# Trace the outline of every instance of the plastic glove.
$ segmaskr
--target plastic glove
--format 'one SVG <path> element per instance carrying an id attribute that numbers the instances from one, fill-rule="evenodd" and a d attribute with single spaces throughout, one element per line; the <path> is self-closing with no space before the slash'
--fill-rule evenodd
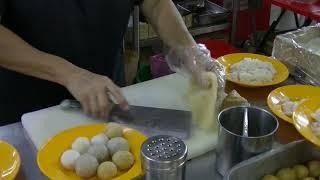
<path id="1" fill-rule="evenodd" d="M 183 48 L 177 47 L 179 48 L 170 49 L 166 56 L 166 59 L 168 63 L 170 68 L 174 71 L 188 76 L 195 79 L 199 84 L 200 86 L 204 87 L 208 87 L 208 80 L 204 77 L 202 72 L 206 71 L 210 71 L 215 73 L 217 77 L 218 81 L 218 86 L 219 91 L 224 92 L 225 82 L 225 68 L 222 64 L 215 60 L 211 58 L 210 51 L 203 44 L 199 44 L 195 46 L 190 48 Z"/>

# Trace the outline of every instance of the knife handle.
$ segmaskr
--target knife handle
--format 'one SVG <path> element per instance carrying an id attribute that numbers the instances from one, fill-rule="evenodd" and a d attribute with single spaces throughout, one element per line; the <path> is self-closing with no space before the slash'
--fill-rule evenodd
<path id="1" fill-rule="evenodd" d="M 67 99 L 63 100 L 60 104 L 60 108 L 64 110 L 70 110 L 74 109 L 75 110 L 82 109 L 82 107 L 79 101 L 70 99 Z"/>
<path id="2" fill-rule="evenodd" d="M 81 103 L 79 101 L 71 99 L 67 99 L 63 100 L 60 104 L 60 108 L 64 110 L 77 110 L 82 109 Z M 114 109 L 115 104 L 111 101 L 110 100 L 111 109 Z"/>

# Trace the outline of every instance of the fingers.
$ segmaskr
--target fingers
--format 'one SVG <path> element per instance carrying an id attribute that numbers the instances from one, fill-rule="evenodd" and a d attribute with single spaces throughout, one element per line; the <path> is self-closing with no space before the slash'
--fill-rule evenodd
<path id="1" fill-rule="evenodd" d="M 101 111 L 98 103 L 98 99 L 96 94 L 91 94 L 89 103 L 90 107 L 89 105 L 89 111 L 90 115 L 97 118 L 97 117 L 101 117 L 100 116 Z"/>
<path id="2" fill-rule="evenodd" d="M 102 92 L 98 94 L 98 98 L 99 112 L 99 116 L 100 118 L 104 118 L 108 117 L 109 113 L 111 109 L 111 104 L 109 100 L 108 95 L 104 92 L 106 91 L 102 91 Z"/>
<path id="3" fill-rule="evenodd" d="M 85 75 L 77 76 L 67 88 L 71 93 L 81 104 L 83 111 L 87 114 L 94 117 L 99 118 L 103 118 L 107 117 L 112 107 L 112 103 L 111 99 L 120 106 L 123 110 L 129 110 L 129 105 L 125 98 L 122 94 L 120 88 L 117 87 L 108 77 L 95 74 L 87 72 L 89 74 Z M 83 83 L 87 83 L 85 87 L 83 87 Z"/>
<path id="4" fill-rule="evenodd" d="M 97 118 L 101 118 L 105 116 L 103 115 L 108 113 L 106 112 L 105 111 L 107 110 L 108 102 L 104 102 L 107 101 L 107 97 L 105 94 L 106 97 L 100 97 L 102 96 L 100 95 L 104 93 L 93 93 L 87 96 L 82 98 L 80 101 L 84 113 L 88 115 Z"/>
<path id="5" fill-rule="evenodd" d="M 129 105 L 127 101 L 123 95 L 121 91 L 117 86 L 113 84 L 114 85 L 109 86 L 108 89 L 109 92 L 111 96 L 113 96 L 115 100 L 119 105 L 121 109 L 126 111 L 129 110 Z"/>

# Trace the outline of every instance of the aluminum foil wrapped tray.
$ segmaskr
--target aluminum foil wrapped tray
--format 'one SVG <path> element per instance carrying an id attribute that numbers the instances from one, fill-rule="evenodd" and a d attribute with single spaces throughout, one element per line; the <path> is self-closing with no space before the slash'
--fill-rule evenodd
<path id="1" fill-rule="evenodd" d="M 320 24 L 315 25 L 307 27 L 291 32 L 285 34 L 279 35 L 275 38 L 274 43 L 272 56 L 281 61 L 289 68 L 290 74 L 294 77 L 299 81 L 303 83 L 315 85 L 320 85 Z"/>
<path id="2" fill-rule="evenodd" d="M 261 180 L 262 177 L 268 174 L 275 174 L 278 170 L 282 168 L 291 167 L 297 164 L 304 164 L 311 160 L 320 160 L 320 148 L 315 146 L 307 141 L 301 140 L 303 141 L 298 141 L 285 145 L 279 147 L 263 154 L 254 157 L 240 163 L 231 169 L 228 174 L 224 178 L 224 180 Z"/>

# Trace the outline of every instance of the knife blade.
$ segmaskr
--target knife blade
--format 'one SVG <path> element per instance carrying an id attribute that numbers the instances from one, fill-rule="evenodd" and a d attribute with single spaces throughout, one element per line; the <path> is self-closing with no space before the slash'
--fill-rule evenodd
<path id="1" fill-rule="evenodd" d="M 176 110 L 160 108 L 130 105 L 129 111 L 123 111 L 118 105 L 114 104 L 107 119 L 108 122 L 114 122 L 126 125 L 126 126 L 140 130 L 148 136 L 163 135 L 169 135 L 177 137 L 182 139 L 186 139 L 190 136 L 191 128 L 191 113 L 188 111 Z M 60 105 L 65 110 L 69 109 L 82 108 L 79 102 L 75 100 L 64 100 Z"/>

